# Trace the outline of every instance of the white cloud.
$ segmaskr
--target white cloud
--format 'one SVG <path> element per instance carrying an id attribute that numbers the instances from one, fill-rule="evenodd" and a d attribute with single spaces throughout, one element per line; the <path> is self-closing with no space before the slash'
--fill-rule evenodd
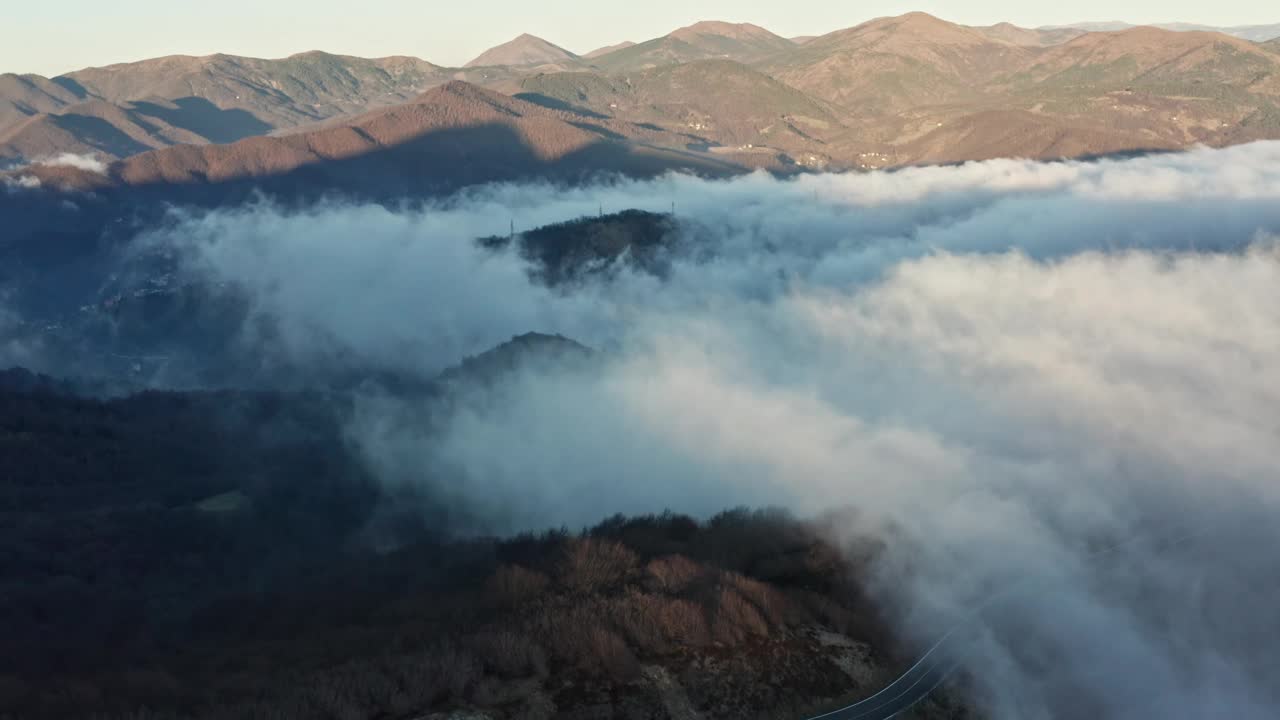
<path id="1" fill-rule="evenodd" d="M 38 158 L 30 164 L 35 165 L 58 166 L 71 167 L 85 171 L 101 174 L 105 174 L 107 170 L 107 164 L 96 156 L 87 154 L 62 153 L 57 155 Z"/>

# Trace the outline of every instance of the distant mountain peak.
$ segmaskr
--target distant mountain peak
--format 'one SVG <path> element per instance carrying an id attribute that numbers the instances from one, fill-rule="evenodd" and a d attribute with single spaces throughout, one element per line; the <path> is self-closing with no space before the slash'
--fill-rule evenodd
<path id="1" fill-rule="evenodd" d="M 671 32 L 668 36 L 684 40 L 686 36 L 709 35 L 715 35 L 737 39 L 751 39 L 763 37 L 777 37 L 775 34 L 762 27 L 748 23 L 735 23 L 708 20 L 698 22 Z"/>
<path id="2" fill-rule="evenodd" d="M 896 27 L 920 31 L 932 30 L 939 31 L 952 31 L 965 28 L 963 26 L 944 20 L 928 13 L 918 11 L 914 11 L 897 16 L 882 18 L 867 24 L 891 25 Z"/>
<path id="3" fill-rule="evenodd" d="M 1247 25 L 1220 27 L 1181 22 L 1159 23 L 1149 25 L 1165 30 L 1180 32 L 1189 32 L 1200 31 L 1221 33 L 1252 42 L 1265 42 L 1280 37 L 1280 23 L 1257 25 Z M 1121 21 L 1104 21 L 1102 22 L 1082 22 L 1069 25 L 1045 27 L 1040 29 L 1055 29 L 1070 28 L 1090 32 L 1114 32 L 1126 30 L 1137 27 L 1133 24 Z"/>
<path id="4" fill-rule="evenodd" d="M 703 21 L 674 30 L 667 35 L 632 46 L 594 55 L 595 64 L 609 72 L 633 71 L 706 59 L 719 58 L 751 63 L 795 49 L 795 43 L 759 26 L 747 23 L 734 23 L 719 21 Z"/>
<path id="5" fill-rule="evenodd" d="M 577 369 L 585 368 L 595 355 L 592 349 L 572 339 L 559 334 L 548 334 L 537 332 L 529 332 L 517 336 L 477 355 L 464 358 L 461 363 L 443 371 L 437 379 L 449 384 L 472 382 L 482 385 L 495 382 L 524 370 Z"/>
<path id="6" fill-rule="evenodd" d="M 288 56 L 289 59 L 321 58 L 338 57 L 337 55 L 322 50 L 315 49 L 301 52 Z M 218 55 L 221 57 L 227 57 L 224 55 Z"/>
<path id="7" fill-rule="evenodd" d="M 929 14 L 917 11 L 901 15 L 876 18 L 851 28 L 820 37 L 818 42 L 841 41 L 845 38 L 863 38 L 868 42 L 879 43 L 887 39 L 897 42 L 906 42 L 916 46 L 971 46 L 986 43 L 1000 43 L 1004 41 L 987 36 L 980 30 L 950 22 Z"/>
<path id="8" fill-rule="evenodd" d="M 1082 35 L 1085 31 L 1072 28 L 1038 28 L 1034 29 L 1021 27 L 1008 22 L 1002 22 L 989 26 L 977 26 L 971 28 L 989 39 L 997 41 L 1025 47 L 1046 47 L 1063 43 Z"/>
<path id="9" fill-rule="evenodd" d="M 961 27 L 956 24 L 922 11 L 914 11 L 895 16 L 890 16 L 871 21 L 873 23 L 890 24 L 914 28 L 942 28 Z"/>
<path id="10" fill-rule="evenodd" d="M 507 95 L 490 90 L 462 80 L 454 79 L 428 90 L 413 100 L 413 104 L 422 105 L 446 105 L 457 99 L 484 103 L 494 108 L 500 108 L 503 113 L 512 114 L 516 112 L 515 106 L 525 106 L 523 102 Z"/>
<path id="11" fill-rule="evenodd" d="M 465 67 L 504 66 L 526 66 L 578 61 L 578 55 L 534 35 L 524 33 L 512 40 L 490 49 L 466 64 Z"/>
<path id="12" fill-rule="evenodd" d="M 602 47 L 587 53 L 581 57 L 588 59 L 593 59 L 620 50 L 635 46 L 637 44 L 632 41 L 624 41 L 619 43 Z"/>

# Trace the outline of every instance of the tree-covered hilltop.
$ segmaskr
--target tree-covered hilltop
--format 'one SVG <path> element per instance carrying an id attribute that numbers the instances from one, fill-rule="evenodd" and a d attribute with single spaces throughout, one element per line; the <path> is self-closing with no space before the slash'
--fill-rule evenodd
<path id="1" fill-rule="evenodd" d="M 464 709 L 488 718 L 580 717 L 795 716 L 870 692 L 901 664 L 891 640 L 860 590 L 859 572 L 815 527 L 777 511 L 731 510 L 703 522 L 677 514 L 609 518 L 593 528 L 504 538 L 461 538 L 448 532 L 458 518 L 433 513 L 432 497 L 379 486 L 341 439 L 344 399 L 339 395 L 263 393 L 149 393 L 107 400 L 79 396 L 57 381 L 11 370 L 0 383 L 0 557 L 0 718 L 409 718 Z M 512 353 L 549 345 L 526 337 Z M 928 712 L 952 718 L 950 705 L 934 705 Z"/>
<path id="2" fill-rule="evenodd" d="M 580 218 L 544 226 L 509 236 L 490 236 L 477 240 L 482 246 L 492 249 L 502 249 L 514 245 L 534 266 L 534 275 L 551 286 L 581 279 L 591 274 L 608 270 L 617 261 L 624 258 L 640 269 L 649 272 L 661 272 L 664 249 L 670 248 L 677 238 L 679 224 L 674 215 L 627 208 L 620 212 Z"/>

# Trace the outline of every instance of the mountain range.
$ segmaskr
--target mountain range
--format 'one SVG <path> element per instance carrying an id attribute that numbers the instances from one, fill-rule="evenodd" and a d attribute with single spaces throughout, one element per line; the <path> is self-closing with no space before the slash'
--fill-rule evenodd
<path id="1" fill-rule="evenodd" d="M 1191 23 L 1176 22 L 1172 23 L 1159 23 L 1151 26 L 1172 31 L 1201 31 L 1222 33 L 1243 39 L 1258 42 L 1264 42 L 1280 37 L 1280 23 L 1237 26 L 1213 26 Z M 1117 31 L 1131 29 L 1139 26 L 1118 20 L 1108 22 L 1087 22 L 1068 25 L 1042 28 L 1048 30 L 1072 29 L 1086 31 Z"/>
<path id="2" fill-rule="evenodd" d="M 370 59 L 310 52 L 275 61 L 231 56 L 174 56 L 74 72 L 58 77 L 0 74 L 0 164 L 18 168 L 28 187 L 38 182 L 85 187 L 213 184 L 280 177 L 330 183 L 355 162 L 367 173 L 396 166 L 393 185 L 406 191 L 459 184 L 439 181 L 446 166 L 458 178 L 479 182 L 553 169 L 562 176 L 591 170 L 652 172 L 673 168 L 721 173 L 761 167 L 782 173 L 810 168 L 865 169 L 1010 156 L 1052 158 L 1229 144 L 1280 135 L 1280 45 L 1237 38 L 1267 34 L 1261 27 L 1215 31 L 1142 27 L 1098 31 L 1087 26 L 1029 29 L 1005 23 L 984 28 L 954 24 L 923 13 L 908 13 L 809 38 L 787 39 L 755 25 L 704 21 L 651 40 L 577 54 L 529 34 L 498 46 L 456 69 L 409 57 Z M 107 170 L 83 163 L 59 161 L 67 155 L 93 155 Z M 497 161 L 498 147 L 518 161 Z M 499 126 L 506 141 L 493 144 Z"/>

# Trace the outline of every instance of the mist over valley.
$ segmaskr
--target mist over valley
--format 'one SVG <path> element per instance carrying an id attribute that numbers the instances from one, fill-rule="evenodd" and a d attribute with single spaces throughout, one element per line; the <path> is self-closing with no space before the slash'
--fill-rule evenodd
<path id="1" fill-rule="evenodd" d="M 1274 102 L 1280 55 L 1254 30 L 975 27 L 911 12 L 798 42 L 749 24 L 701 23 L 656 39 L 580 55 L 527 35 L 452 70 L 410 58 L 166 58 L 45 78 L 5 75 L 0 94 L 0 291 L 0 686 L 0 718 L 812 718 L 1274 718 L 1279 702 L 1280 384 L 1280 151 Z"/>

